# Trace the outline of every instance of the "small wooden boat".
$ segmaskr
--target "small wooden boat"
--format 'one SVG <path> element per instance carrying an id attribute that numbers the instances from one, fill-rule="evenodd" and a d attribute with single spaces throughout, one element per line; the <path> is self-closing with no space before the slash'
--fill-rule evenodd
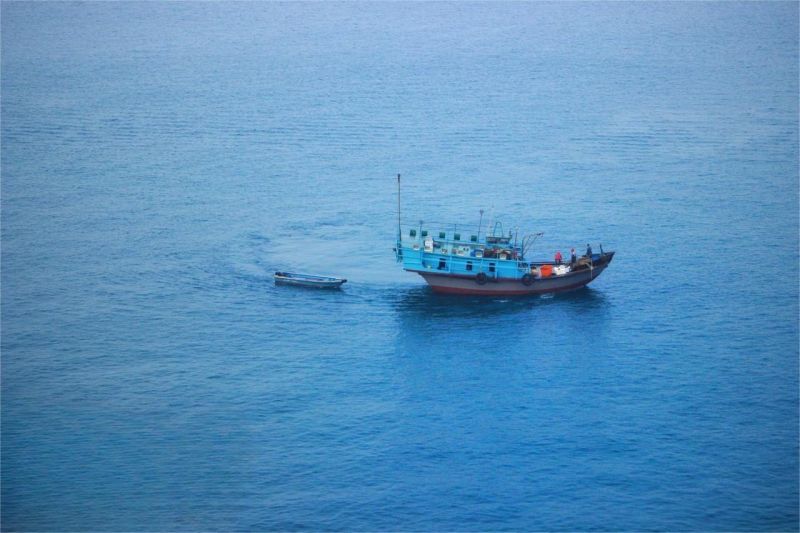
<path id="1" fill-rule="evenodd" d="M 348 280 L 341 278 L 302 274 L 286 272 L 275 272 L 274 279 L 276 284 L 281 284 L 307 287 L 337 289 Z"/>

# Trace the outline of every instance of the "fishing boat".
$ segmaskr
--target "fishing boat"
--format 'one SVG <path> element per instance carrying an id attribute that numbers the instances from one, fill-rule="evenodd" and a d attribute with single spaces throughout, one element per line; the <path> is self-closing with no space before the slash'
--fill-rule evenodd
<path id="1" fill-rule="evenodd" d="M 529 261 L 527 258 L 541 232 L 527 234 L 519 238 L 519 232 L 504 233 L 501 222 L 496 222 L 482 235 L 483 210 L 476 231 L 465 224 L 427 224 L 423 222 L 402 226 L 400 216 L 400 175 L 398 175 L 398 230 L 395 251 L 397 262 L 402 264 L 404 270 L 419 274 L 436 293 L 497 296 L 544 294 L 579 289 L 592 282 L 608 267 L 616 252 L 605 252 L 600 244 L 600 253 L 594 253 L 589 246 L 586 254 L 566 261 Z"/>
<path id="2" fill-rule="evenodd" d="M 274 279 L 276 284 L 289 285 L 318 288 L 333 289 L 339 288 L 348 280 L 341 278 L 286 272 L 275 272 Z"/>

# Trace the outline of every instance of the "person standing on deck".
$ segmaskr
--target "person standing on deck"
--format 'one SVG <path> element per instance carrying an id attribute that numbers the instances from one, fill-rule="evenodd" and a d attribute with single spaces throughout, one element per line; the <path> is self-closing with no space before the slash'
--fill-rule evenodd
<path id="1" fill-rule="evenodd" d="M 555 254 L 555 262 L 558 266 L 559 265 L 562 263 L 562 256 L 560 251 L 557 251 Z"/>
<path id="2" fill-rule="evenodd" d="M 572 248 L 571 249 L 571 264 L 573 267 L 577 259 L 576 254 L 574 247 Z"/>
<path id="3" fill-rule="evenodd" d="M 587 244 L 586 255 L 587 257 L 591 258 L 592 256 L 592 249 L 590 244 Z"/>

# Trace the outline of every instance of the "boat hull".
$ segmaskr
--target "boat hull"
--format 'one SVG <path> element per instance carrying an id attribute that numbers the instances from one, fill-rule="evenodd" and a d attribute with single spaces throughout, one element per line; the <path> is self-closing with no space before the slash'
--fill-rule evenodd
<path id="1" fill-rule="evenodd" d="M 449 294 L 480 295 L 493 296 L 513 296 L 543 294 L 561 292 L 579 289 L 585 286 L 598 277 L 607 266 L 607 263 L 594 268 L 576 271 L 560 276 L 553 276 L 534 280 L 530 285 L 523 284 L 521 280 L 509 279 L 488 279 L 485 284 L 477 284 L 475 276 L 464 276 L 430 272 L 417 272 L 424 278 L 434 292 Z"/>
<path id="2" fill-rule="evenodd" d="M 274 276 L 275 283 L 281 285 L 289 285 L 294 286 L 327 289 L 336 289 L 341 287 L 341 285 L 347 281 L 346 279 L 323 276 L 318 276 L 281 272 L 276 272 Z"/>
<path id="3" fill-rule="evenodd" d="M 297 280 L 275 279 L 275 284 L 293 286 L 326 289 L 336 289 L 340 288 L 344 281 L 332 282 L 323 282 L 307 281 Z"/>

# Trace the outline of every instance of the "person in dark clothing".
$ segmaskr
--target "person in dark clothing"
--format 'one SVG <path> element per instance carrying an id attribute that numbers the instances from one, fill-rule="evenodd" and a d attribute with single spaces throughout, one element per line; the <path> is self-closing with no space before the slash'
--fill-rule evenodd
<path id="1" fill-rule="evenodd" d="M 592 249 L 590 244 L 587 244 L 586 255 L 587 257 L 591 258 L 592 256 Z"/>
<path id="2" fill-rule="evenodd" d="M 577 259 L 576 254 L 576 252 L 574 248 L 571 248 L 571 264 L 573 267 Z"/>

